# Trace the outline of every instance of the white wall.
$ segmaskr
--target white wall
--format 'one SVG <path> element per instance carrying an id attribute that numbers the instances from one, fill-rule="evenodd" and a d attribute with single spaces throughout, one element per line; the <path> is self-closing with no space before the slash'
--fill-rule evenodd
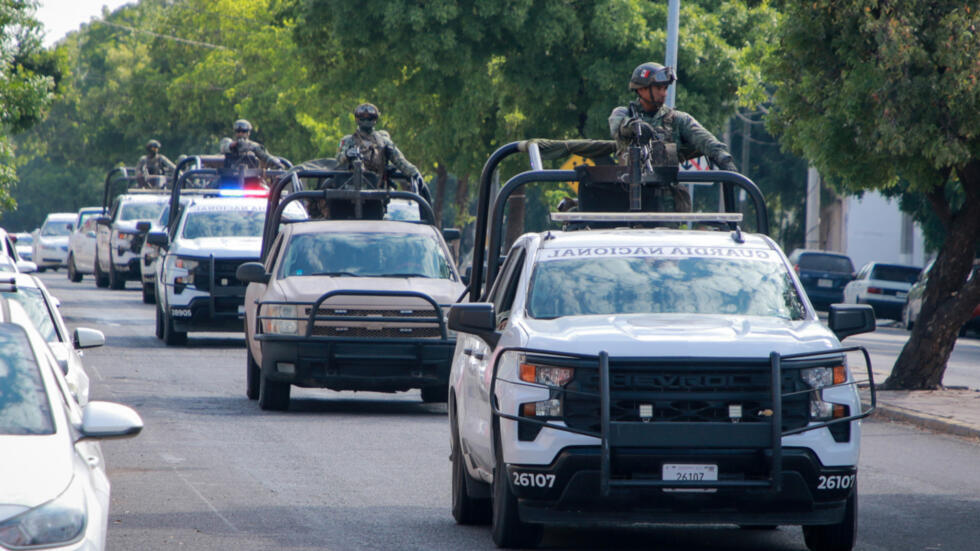
<path id="1" fill-rule="evenodd" d="M 853 261 L 856 269 L 871 261 L 887 262 L 912 265 L 922 267 L 926 262 L 922 232 L 917 225 L 913 226 L 909 252 L 902 252 L 903 213 L 899 209 L 897 199 L 888 200 L 875 191 L 864 194 L 862 198 L 848 197 L 844 212 L 846 233 L 845 252 Z"/>

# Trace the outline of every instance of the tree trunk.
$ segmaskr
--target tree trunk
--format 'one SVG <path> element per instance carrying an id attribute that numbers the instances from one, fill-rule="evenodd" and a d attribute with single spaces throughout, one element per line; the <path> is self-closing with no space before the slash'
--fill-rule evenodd
<path id="1" fill-rule="evenodd" d="M 881 387 L 887 389 L 923 390 L 940 388 L 948 360 L 961 327 L 971 317 L 973 309 L 980 303 L 980 276 L 969 279 L 980 234 L 980 161 L 973 160 L 957 173 L 966 195 L 963 206 L 954 214 L 950 212 L 941 186 L 930 198 L 935 211 L 945 223 L 946 239 L 930 271 L 921 309 L 909 339 L 896 361 L 891 374 Z"/>
<path id="2" fill-rule="evenodd" d="M 438 227 L 443 227 L 443 210 L 446 187 L 448 176 L 444 164 L 440 162 L 437 165 L 436 186 L 433 209 L 436 222 Z"/>

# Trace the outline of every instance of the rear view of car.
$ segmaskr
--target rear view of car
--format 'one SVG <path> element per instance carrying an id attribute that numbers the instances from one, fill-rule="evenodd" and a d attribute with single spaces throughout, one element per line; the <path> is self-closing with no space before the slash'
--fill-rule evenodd
<path id="1" fill-rule="evenodd" d="M 897 320 L 902 318 L 902 311 L 906 302 L 909 290 L 920 274 L 921 268 L 912 266 L 871 262 L 862 267 L 855 280 L 847 284 L 844 290 L 844 303 L 868 304 L 872 306 L 877 318 L 893 319 Z"/>
<path id="2" fill-rule="evenodd" d="M 854 267 L 850 258 L 842 254 L 811 250 L 797 249 L 790 255 L 789 260 L 797 273 L 801 283 L 809 298 L 812 305 L 819 310 L 827 310 L 830 304 L 844 302 L 844 287 L 854 279 Z"/>

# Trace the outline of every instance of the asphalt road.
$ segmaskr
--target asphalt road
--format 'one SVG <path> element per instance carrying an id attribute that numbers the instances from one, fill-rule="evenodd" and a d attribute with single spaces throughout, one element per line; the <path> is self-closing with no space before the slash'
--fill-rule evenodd
<path id="1" fill-rule="evenodd" d="M 147 426 L 138 438 L 102 444 L 113 486 L 108 541 L 109 550 L 207 550 L 492 549 L 488 528 L 455 526 L 450 513 L 449 435 L 444 406 L 422 404 L 417 392 L 393 395 L 294 389 L 290 412 L 266 413 L 244 395 L 244 338 L 239 334 L 191 335 L 188 347 L 168 348 L 154 337 L 153 307 L 142 304 L 135 282 L 124 291 L 97 290 L 88 275 L 81 284 L 71 284 L 61 270 L 41 276 L 62 303 L 61 309 L 70 327 L 87 326 L 105 331 L 108 346 L 86 352 L 85 363 L 92 379 L 92 399 L 119 401 L 138 409 Z M 866 423 L 860 474 L 860 535 L 857 550 L 976 550 L 980 536 L 980 443 L 873 420 Z M 786 526 L 773 531 L 748 531 L 729 526 L 647 526 L 618 531 L 547 530 L 543 547 L 556 549 L 761 550 L 805 550 L 800 529 Z M 886 359 L 891 347 L 900 347 L 900 330 L 884 329 L 869 337 L 874 355 Z"/>

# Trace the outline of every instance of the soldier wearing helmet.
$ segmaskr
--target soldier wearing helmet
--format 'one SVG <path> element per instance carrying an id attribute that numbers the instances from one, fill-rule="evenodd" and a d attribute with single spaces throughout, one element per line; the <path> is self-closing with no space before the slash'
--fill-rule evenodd
<path id="1" fill-rule="evenodd" d="M 668 143 L 676 143 L 679 160 L 685 160 L 704 155 L 723 170 L 737 171 L 733 159 L 726 146 L 689 114 L 664 105 L 668 87 L 677 81 L 673 69 L 654 62 L 647 62 L 635 67 L 629 82 L 629 88 L 635 92 L 637 98 L 627 106 L 616 107 L 608 118 L 611 134 L 617 145 L 617 156 L 621 164 L 626 164 L 626 157 L 631 141 L 638 136 L 643 140 L 658 139 Z M 691 207 L 690 195 L 681 187 L 675 185 L 672 191 L 676 211 L 689 211 Z"/>
<path id="2" fill-rule="evenodd" d="M 374 128 L 380 116 L 378 108 L 370 103 L 362 103 L 355 108 L 353 112 L 358 128 L 353 134 L 344 136 L 340 143 L 337 159 L 338 163 L 337 170 L 345 170 L 350 168 L 352 148 L 359 152 L 364 169 L 377 175 L 383 180 L 386 178 L 386 169 L 389 163 L 393 165 L 406 176 L 410 178 L 417 187 L 421 196 L 431 204 L 432 200 L 429 191 L 418 169 L 407 160 L 391 139 L 388 132 Z"/>
<path id="3" fill-rule="evenodd" d="M 162 183 L 165 178 L 149 178 L 152 176 L 164 177 L 172 173 L 176 165 L 165 156 L 159 153 L 161 146 L 159 141 L 152 139 L 146 143 L 146 155 L 141 156 L 136 166 L 137 181 L 141 187 L 163 187 Z"/>
<path id="4" fill-rule="evenodd" d="M 249 168 L 258 168 L 260 160 L 270 167 L 281 169 L 284 167 L 277 157 L 270 155 L 261 143 L 253 141 L 249 139 L 252 126 L 248 120 L 240 119 L 234 122 L 234 128 L 235 138 L 222 138 L 220 145 L 220 152 L 225 155 L 225 168 L 237 168 L 241 166 Z"/>

